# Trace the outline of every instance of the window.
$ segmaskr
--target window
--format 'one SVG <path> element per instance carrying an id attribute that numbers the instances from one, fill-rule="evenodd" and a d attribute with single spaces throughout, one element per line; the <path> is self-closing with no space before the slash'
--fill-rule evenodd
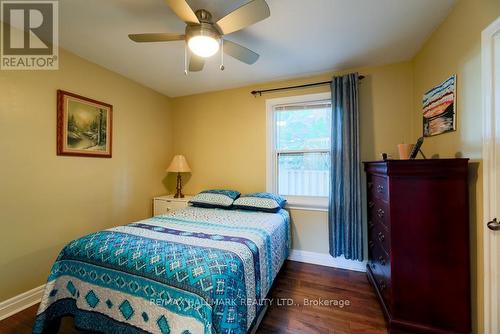
<path id="1" fill-rule="evenodd" d="M 330 178 L 330 160 L 331 102 L 330 93 L 323 93 L 267 100 L 268 124 L 268 167 L 267 171 L 268 189 L 286 197 L 290 207 L 316 209 L 327 209 Z"/>

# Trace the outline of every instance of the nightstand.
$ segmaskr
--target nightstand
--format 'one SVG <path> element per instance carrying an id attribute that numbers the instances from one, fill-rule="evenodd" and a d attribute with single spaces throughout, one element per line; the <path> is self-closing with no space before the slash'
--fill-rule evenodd
<path id="1" fill-rule="evenodd" d="M 184 198 L 174 198 L 173 195 L 166 195 L 162 196 L 158 196 L 153 199 L 153 216 L 166 214 L 177 209 L 184 208 L 188 206 L 188 202 L 193 196 L 186 195 Z"/>

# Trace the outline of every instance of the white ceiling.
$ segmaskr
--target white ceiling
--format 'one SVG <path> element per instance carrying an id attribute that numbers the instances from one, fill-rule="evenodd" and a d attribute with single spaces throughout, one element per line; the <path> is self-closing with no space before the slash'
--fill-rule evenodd
<path id="1" fill-rule="evenodd" d="M 203 71 L 184 76 L 184 42 L 136 44 L 128 39 L 128 33 L 163 32 L 184 33 L 184 23 L 178 19 L 162 0 L 60 0 L 60 43 L 62 47 L 85 58 L 164 94 L 172 97 L 228 88 L 321 72 L 396 62 L 411 59 L 429 35 L 447 15 L 456 0 L 267 0 L 271 13 L 270 17 L 241 31 L 228 35 L 227 38 L 247 47 L 262 55 L 255 65 L 247 65 L 227 56 L 225 60 L 226 71 L 219 71 L 220 56 L 216 55 L 208 60 Z M 206 8 L 217 19 L 246 2 L 245 0 L 187 0 L 193 9 Z"/>

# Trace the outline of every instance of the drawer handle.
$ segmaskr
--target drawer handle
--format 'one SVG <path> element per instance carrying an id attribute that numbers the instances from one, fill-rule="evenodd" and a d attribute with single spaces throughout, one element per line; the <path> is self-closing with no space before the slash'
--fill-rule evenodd
<path id="1" fill-rule="evenodd" d="M 374 207 L 375 203 L 373 201 L 369 201 L 368 205 L 370 209 Z"/>
<path id="2" fill-rule="evenodd" d="M 383 218 L 385 213 L 383 209 L 378 209 L 377 211 L 377 215 L 379 218 Z"/>
<path id="3" fill-rule="evenodd" d="M 384 186 L 380 185 L 377 186 L 377 191 L 378 193 L 382 193 L 384 189 Z"/>
<path id="4" fill-rule="evenodd" d="M 385 235 L 381 232 L 378 233 L 378 238 L 381 242 L 385 240 Z"/>
<path id="5" fill-rule="evenodd" d="M 378 258 L 380 263 L 384 266 L 385 266 L 386 262 L 384 258 L 382 256 L 378 256 L 380 257 Z"/>

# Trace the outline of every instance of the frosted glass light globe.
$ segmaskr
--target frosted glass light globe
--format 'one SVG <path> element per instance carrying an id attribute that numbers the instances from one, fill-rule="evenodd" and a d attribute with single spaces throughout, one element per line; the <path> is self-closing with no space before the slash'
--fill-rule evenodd
<path id="1" fill-rule="evenodd" d="M 188 42 L 188 46 L 193 53 L 201 57 L 207 58 L 215 54 L 219 49 L 219 42 L 212 37 L 208 36 L 195 36 L 190 38 Z"/>

